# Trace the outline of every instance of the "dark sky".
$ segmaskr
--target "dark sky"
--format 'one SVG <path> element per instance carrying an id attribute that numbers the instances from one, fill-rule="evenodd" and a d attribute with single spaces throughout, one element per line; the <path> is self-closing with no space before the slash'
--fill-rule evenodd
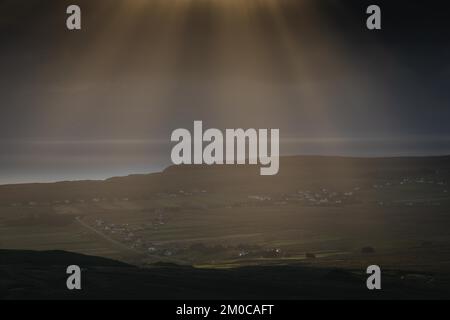
<path id="1" fill-rule="evenodd" d="M 450 153 L 450 90 L 450 11 L 445 1 L 279 0 L 78 0 L 1 0 L 0 9 L 0 183 L 69 179 L 102 178 L 113 175 L 156 170 L 168 164 L 170 152 L 169 138 L 172 131 L 180 127 L 191 128 L 193 120 L 203 120 L 206 127 L 231 128 L 281 128 L 283 154 L 401 155 Z M 65 29 L 65 9 L 70 4 L 80 4 L 83 15 L 83 31 L 70 32 Z M 374 2 L 382 7 L 383 30 L 374 32 L 365 29 L 366 7 Z"/>

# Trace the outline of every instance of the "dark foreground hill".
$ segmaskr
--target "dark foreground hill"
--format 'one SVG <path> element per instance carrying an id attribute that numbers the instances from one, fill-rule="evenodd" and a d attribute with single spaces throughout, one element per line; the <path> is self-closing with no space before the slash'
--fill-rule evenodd
<path id="1" fill-rule="evenodd" d="M 8 250 L 0 249 L 0 265 L 5 266 L 15 266 L 19 265 L 35 267 L 36 266 L 54 266 L 69 265 L 75 261 L 79 264 L 88 267 L 129 267 L 129 265 L 121 262 L 100 257 L 91 256 L 58 250 L 50 251 L 15 250 Z"/>
<path id="2" fill-rule="evenodd" d="M 50 252 L 10 251 L 0 250 L 0 299 L 419 299 L 449 298 L 448 279 L 437 281 L 422 281 L 431 275 L 415 275 L 416 281 L 405 280 L 409 273 L 397 271 L 384 271 L 382 281 L 382 290 L 375 292 L 366 289 L 366 275 L 347 270 L 316 268 L 295 265 L 287 266 L 270 266 L 246 267 L 227 270 L 195 269 L 191 267 L 171 265 L 156 265 L 145 268 L 139 268 L 111 260 L 58 251 Z M 82 291 L 70 291 L 66 289 L 66 267 L 75 261 L 82 269 Z"/>

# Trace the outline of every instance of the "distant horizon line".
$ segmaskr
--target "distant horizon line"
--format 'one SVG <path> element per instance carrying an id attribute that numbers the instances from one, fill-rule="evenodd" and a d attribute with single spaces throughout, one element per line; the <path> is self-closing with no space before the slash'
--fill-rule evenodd
<path id="1" fill-rule="evenodd" d="M 161 169 L 153 171 L 113 175 L 105 178 L 89 179 L 67 179 L 55 180 L 22 182 L 0 183 L 0 187 L 25 185 L 42 184 L 67 183 L 70 182 L 103 182 L 111 179 L 135 176 L 142 176 L 161 173 L 172 167 L 185 166 L 211 167 L 215 165 L 207 165 L 203 164 L 199 165 L 177 165 L 169 164 Z M 368 155 L 364 156 L 336 155 L 305 154 L 281 155 L 279 159 L 294 158 L 333 158 L 356 159 L 409 159 L 432 158 L 443 158 L 450 157 L 450 152 L 446 154 L 420 155 L 400 155 L 372 156 Z M 242 165 L 228 165 L 231 166 L 244 166 L 248 164 Z"/>

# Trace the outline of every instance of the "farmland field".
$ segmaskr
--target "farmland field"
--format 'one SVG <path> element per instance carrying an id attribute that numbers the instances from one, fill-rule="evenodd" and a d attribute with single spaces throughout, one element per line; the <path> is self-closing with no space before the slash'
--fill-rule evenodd
<path id="1" fill-rule="evenodd" d="M 339 159 L 337 166 L 330 167 L 335 159 L 299 157 L 286 159 L 285 173 L 278 178 L 265 178 L 253 175 L 252 168 L 242 167 L 232 171 L 215 167 L 190 167 L 170 168 L 159 174 L 116 178 L 101 182 L 66 182 L 59 185 L 32 185 L 4 186 L 0 193 L 0 248 L 19 250 L 62 250 L 117 260 L 144 268 L 150 268 L 156 263 L 167 263 L 207 270 L 265 266 L 272 267 L 298 266 L 356 271 L 363 274 L 367 265 L 376 264 L 389 272 L 397 272 L 402 279 L 418 279 L 426 284 L 449 278 L 450 272 L 450 195 L 448 191 L 450 161 L 446 158 L 390 159 Z M 53 187 L 59 192 L 50 192 Z"/>

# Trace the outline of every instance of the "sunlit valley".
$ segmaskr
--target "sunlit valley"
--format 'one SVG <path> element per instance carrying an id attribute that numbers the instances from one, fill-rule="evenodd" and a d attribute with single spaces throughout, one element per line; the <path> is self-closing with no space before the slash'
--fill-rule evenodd
<path id="1" fill-rule="evenodd" d="M 450 116 L 448 83 L 450 47 L 449 16 L 443 5 L 379 0 L 378 28 L 369 28 L 368 0 L 78 0 L 72 3 L 50 0 L 2 0 L 0 10 L 0 299 L 131 299 L 381 299 L 421 299 L 450 298 Z M 79 265 L 84 290 L 68 290 L 66 269 Z M 378 265 L 382 273 L 382 289 L 369 290 L 367 268 Z M 236 150 L 225 134 L 234 128 L 242 138 L 236 149 L 250 152 L 225 159 Z M 263 176 L 265 145 L 272 152 L 273 176 Z M 184 139 L 187 161 L 171 153 L 177 146 L 175 132 Z M 258 165 L 239 165 L 244 161 L 258 158 Z M 266 142 L 263 132 L 273 133 L 276 138 Z M 259 138 L 246 141 L 244 130 Z"/>
<path id="2" fill-rule="evenodd" d="M 448 210 L 450 206 L 450 162 L 448 157 L 408 158 L 383 158 L 288 157 L 281 160 L 282 170 L 278 176 L 264 177 L 257 175 L 258 168 L 243 166 L 192 166 L 170 167 L 162 173 L 115 178 L 104 181 L 63 182 L 54 184 L 11 185 L 1 187 L 0 243 L 3 248 L 27 250 L 62 250 L 109 258 L 145 268 L 151 268 L 161 263 L 207 269 L 227 269 L 248 266 L 277 266 L 296 265 L 320 268 L 335 268 L 359 273 L 368 265 L 375 262 L 404 281 L 428 285 L 439 279 L 447 279 L 450 260 L 450 243 Z"/>

